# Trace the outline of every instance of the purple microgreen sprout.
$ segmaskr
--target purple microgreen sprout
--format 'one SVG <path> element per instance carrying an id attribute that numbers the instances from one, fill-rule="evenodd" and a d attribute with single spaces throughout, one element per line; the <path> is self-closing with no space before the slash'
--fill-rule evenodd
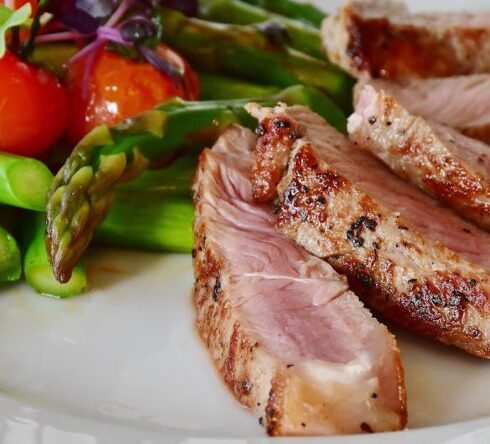
<path id="1" fill-rule="evenodd" d="M 78 32 L 72 31 L 64 31 L 62 32 L 53 33 L 47 34 L 43 34 L 36 37 L 35 43 L 51 43 L 65 41 L 72 41 L 79 40 L 87 36 Z"/>
<path id="2" fill-rule="evenodd" d="M 35 39 L 35 43 L 42 43 L 68 41 L 73 41 L 87 44 L 70 59 L 68 63 L 74 63 L 86 57 L 84 68 L 82 91 L 83 97 L 87 98 L 90 75 L 96 57 L 97 51 L 108 43 L 112 43 L 126 47 L 133 46 L 139 55 L 154 67 L 180 85 L 183 83 L 183 68 L 176 64 L 163 59 L 153 48 L 157 31 L 149 16 L 153 11 L 150 5 L 154 8 L 161 3 L 193 16 L 197 11 L 197 0 L 182 1 L 156 0 L 149 3 L 135 0 L 48 0 L 47 11 L 53 14 L 53 27 L 57 32 L 38 35 Z M 132 8 L 136 8 L 131 16 Z"/>
<path id="3" fill-rule="evenodd" d="M 136 2 L 136 0 L 123 0 L 119 6 L 108 20 L 105 26 L 112 27 L 116 26 L 129 10 Z"/>

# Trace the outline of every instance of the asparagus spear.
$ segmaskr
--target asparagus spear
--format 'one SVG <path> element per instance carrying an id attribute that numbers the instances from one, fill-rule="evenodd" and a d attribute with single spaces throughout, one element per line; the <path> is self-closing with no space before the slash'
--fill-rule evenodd
<path id="1" fill-rule="evenodd" d="M 24 214 L 24 210 L 20 210 L 9 206 L 0 206 L 0 283 L 16 281 L 20 278 L 22 272 L 21 259 L 21 254 L 16 239 L 18 239 L 20 234 L 19 220 Z"/>
<path id="2" fill-rule="evenodd" d="M 16 241 L 12 235 L 2 227 L 0 227 L 0 283 L 3 283 L 17 281 L 20 277 L 22 269 L 21 266 L 21 258 L 19 249 Z"/>
<path id="3" fill-rule="evenodd" d="M 43 213 L 31 214 L 23 227 L 23 233 L 25 249 L 24 264 L 24 268 L 25 278 L 28 284 L 37 291 L 43 294 L 59 298 L 64 298 L 80 294 L 85 289 L 87 282 L 84 266 L 79 264 L 75 267 L 69 280 L 65 283 L 59 283 L 53 274 L 50 265 L 47 254 L 44 236 L 45 228 L 45 216 Z"/>
<path id="4" fill-rule="evenodd" d="M 191 189 L 196 167 L 198 162 L 197 156 L 186 156 L 178 159 L 168 168 L 145 172 L 135 180 L 119 187 L 116 192 L 116 196 L 108 216 L 96 232 L 95 240 L 100 243 L 111 246 L 175 252 L 190 252 L 193 243 L 192 224 L 194 215 L 191 197 Z"/>
<path id="5" fill-rule="evenodd" d="M 352 79 L 338 68 L 326 61 L 318 60 L 284 46 L 272 43 L 261 31 L 249 26 L 219 24 L 185 16 L 177 11 L 164 9 L 155 17 L 163 30 L 163 40 L 180 52 L 195 66 L 205 71 L 218 72 L 262 83 L 283 87 L 298 84 L 303 84 L 316 87 L 327 93 L 346 111 L 350 111 L 352 107 Z"/>
<path id="6" fill-rule="evenodd" d="M 58 77 L 63 77 L 65 73 L 68 60 L 77 53 L 78 49 L 76 45 L 68 43 L 47 43 L 43 44 L 38 44 L 34 46 L 33 51 L 28 60 L 34 64 L 44 67 Z"/>
<path id="7" fill-rule="evenodd" d="M 80 142 L 56 176 L 49 194 L 47 209 L 47 248 L 54 273 L 60 282 L 67 282 L 70 278 L 72 270 L 90 242 L 95 229 L 104 219 L 110 207 L 116 185 L 135 177 L 147 168 L 151 161 L 176 148 L 194 136 L 199 136 L 203 143 L 212 142 L 223 126 L 238 121 L 238 114 L 246 115 L 242 108 L 243 103 L 217 102 L 186 102 L 176 99 L 154 110 L 146 112 L 111 129 L 105 126 L 98 126 Z"/>
<path id="8" fill-rule="evenodd" d="M 310 3 L 303 3 L 296 0 L 242 0 L 248 3 L 284 16 L 297 19 L 314 26 L 320 28 L 322 22 L 326 15 L 322 10 Z"/>
<path id="9" fill-rule="evenodd" d="M 255 126 L 256 122 L 243 108 L 249 99 L 208 102 L 185 102 L 179 99 L 174 99 L 153 110 L 146 112 L 111 129 L 105 126 L 98 126 L 79 143 L 56 176 L 49 192 L 47 208 L 47 247 L 54 274 L 60 282 L 67 282 L 74 267 L 90 242 L 96 228 L 103 221 L 109 210 L 116 185 L 133 179 L 147 169 L 150 164 L 164 154 L 186 143 L 203 146 L 212 144 L 225 126 L 235 123 L 250 127 Z M 328 97 L 313 89 L 300 86 L 289 88 L 271 98 L 258 100 L 265 105 L 273 105 L 280 101 L 290 104 L 301 103 L 318 110 L 327 118 L 338 119 L 342 114 L 333 104 L 330 109 Z"/>
<path id="10" fill-rule="evenodd" d="M 0 203 L 27 209 L 38 211 L 44 211 L 46 202 L 47 193 L 52 181 L 53 176 L 45 164 L 35 159 L 13 155 L 5 153 L 0 153 Z"/>
<path id="11" fill-rule="evenodd" d="M 276 14 L 270 12 L 257 6 L 251 5 L 240 0 L 208 0 L 204 2 L 201 2 L 200 15 L 204 19 L 218 22 L 245 25 L 264 23 L 257 29 L 262 29 L 265 34 L 275 32 L 280 37 L 286 38 L 288 46 L 320 59 L 326 59 L 322 47 L 322 40 L 319 30 L 314 27 L 303 22 Z M 285 32 L 286 36 L 281 33 L 281 29 Z"/>
<path id="12" fill-rule="evenodd" d="M 257 98 L 268 97 L 278 93 L 281 89 L 273 86 L 254 84 L 242 80 L 234 79 L 211 73 L 199 72 L 200 94 L 202 100 L 220 100 L 246 98 L 252 97 Z"/>
<path id="13" fill-rule="evenodd" d="M 190 196 L 186 197 L 173 196 L 169 198 L 168 193 L 159 191 L 148 192 L 117 193 L 109 215 L 97 230 L 95 237 L 96 241 L 105 245 L 162 251 L 186 253 L 191 251 L 193 243 L 192 223 L 194 216 L 193 204 Z"/>
<path id="14" fill-rule="evenodd" d="M 116 196 L 121 196 L 140 193 L 160 193 L 160 195 L 171 196 L 176 198 L 187 197 L 191 197 L 191 189 L 198 160 L 197 154 L 190 156 L 184 156 L 179 158 L 168 168 L 145 171 L 141 176 L 130 182 L 125 183 L 119 186 L 116 191 Z"/>
<path id="15" fill-rule="evenodd" d="M 305 105 L 326 119 L 330 124 L 338 129 L 342 132 L 346 133 L 346 121 L 345 114 L 323 93 L 315 88 L 309 88 L 299 85 L 288 88 L 282 92 L 278 92 L 278 88 L 271 86 L 257 85 L 242 81 L 208 73 L 200 73 L 201 94 L 204 99 L 222 99 L 226 98 L 235 99 L 248 97 L 263 98 L 270 97 L 273 93 L 278 101 L 283 101 L 287 103 Z"/>

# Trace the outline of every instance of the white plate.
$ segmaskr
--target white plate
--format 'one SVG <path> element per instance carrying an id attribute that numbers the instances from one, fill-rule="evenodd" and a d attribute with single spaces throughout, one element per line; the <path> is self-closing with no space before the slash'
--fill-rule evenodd
<path id="1" fill-rule="evenodd" d="M 66 301 L 57 301 L 38 296 L 21 283 L 2 292 L 0 302 L 0 444 L 83 444 L 168 443 L 205 444 L 219 441 L 236 444 L 269 442 L 254 416 L 237 405 L 221 383 L 194 330 L 190 295 L 193 281 L 190 258 L 186 256 L 119 252 L 115 250 L 92 251 L 89 261 L 89 274 L 92 290 L 86 295 Z M 326 442 L 357 444 L 372 443 L 440 443 L 461 444 L 490 443 L 490 363 L 400 332 L 399 337 L 406 373 L 410 421 L 408 431 L 390 434 L 311 440 Z M 415 8 L 468 9 L 483 8 L 488 0 L 431 0 L 412 0 Z M 319 1 L 332 8 L 341 3 Z"/>

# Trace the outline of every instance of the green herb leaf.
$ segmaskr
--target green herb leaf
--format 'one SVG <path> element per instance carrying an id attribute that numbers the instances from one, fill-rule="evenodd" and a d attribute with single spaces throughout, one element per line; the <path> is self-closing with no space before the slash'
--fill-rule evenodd
<path id="1" fill-rule="evenodd" d="M 27 3 L 17 10 L 14 11 L 4 5 L 0 5 L 0 58 L 3 57 L 6 51 L 6 34 L 9 29 L 25 24 L 29 19 L 31 15 L 31 5 Z"/>

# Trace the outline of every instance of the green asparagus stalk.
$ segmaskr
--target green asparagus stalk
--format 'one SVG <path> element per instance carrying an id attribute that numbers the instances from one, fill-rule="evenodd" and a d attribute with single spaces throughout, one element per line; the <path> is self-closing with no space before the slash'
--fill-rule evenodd
<path id="1" fill-rule="evenodd" d="M 68 60 L 77 53 L 78 49 L 76 45 L 68 43 L 46 43 L 44 44 L 38 44 L 34 46 L 33 51 L 29 58 L 29 61 L 46 69 L 61 78 L 65 73 Z"/>
<path id="2" fill-rule="evenodd" d="M 201 18 L 222 23 L 226 23 L 242 25 L 246 25 L 262 23 L 260 29 L 267 33 L 276 32 L 281 38 L 281 28 L 288 33 L 286 36 L 288 46 L 316 58 L 325 59 L 324 53 L 322 49 L 322 42 L 320 31 L 314 27 L 303 22 L 276 14 L 270 12 L 257 6 L 251 5 L 240 0 L 207 0 L 200 3 L 201 7 L 200 14 Z M 277 25 L 282 26 L 278 31 Z"/>
<path id="3" fill-rule="evenodd" d="M 201 100 L 220 100 L 246 98 L 256 98 L 269 97 L 279 92 L 280 88 L 268 85 L 260 85 L 211 73 L 199 72 L 199 79 Z"/>
<path id="4" fill-rule="evenodd" d="M 141 176 L 133 181 L 122 185 L 116 191 L 116 196 L 108 216 L 95 233 L 95 241 L 104 245 L 151 250 L 188 253 L 192 249 L 193 237 L 192 232 L 193 208 L 191 197 L 191 188 L 198 160 L 197 156 L 186 156 L 178 159 L 168 168 L 143 172 Z"/>
<path id="5" fill-rule="evenodd" d="M 155 19 L 159 21 L 163 31 L 163 40 L 180 52 L 196 67 L 205 71 L 221 73 L 242 78 L 261 83 L 284 87 L 299 84 L 317 87 L 328 94 L 345 110 L 350 112 L 352 105 L 352 79 L 338 68 L 326 61 L 316 59 L 282 45 L 274 44 L 260 31 L 250 26 L 219 24 L 185 16 L 175 10 L 162 10 Z"/>
<path id="6" fill-rule="evenodd" d="M 22 266 L 21 255 L 18 244 L 16 240 L 20 238 L 20 231 L 19 220 L 21 220 L 26 211 L 8 206 L 0 206 L 0 283 L 17 281 L 20 277 L 22 272 Z"/>
<path id="7" fill-rule="evenodd" d="M 122 196 L 134 193 L 160 193 L 160 195 L 171 196 L 176 198 L 185 197 L 190 197 L 191 193 L 191 189 L 198 161 L 198 156 L 184 156 L 177 159 L 173 164 L 166 168 L 146 171 L 134 180 L 123 184 L 118 187 L 116 191 L 116 196 Z"/>
<path id="8" fill-rule="evenodd" d="M 0 227 L 0 283 L 5 283 L 19 280 L 22 271 L 20 250 L 15 239 L 10 232 L 9 232 L 2 227 Z"/>
<path id="9" fill-rule="evenodd" d="M 102 126 L 97 127 L 78 144 L 54 179 L 49 195 L 47 207 L 47 248 L 54 273 L 60 282 L 67 282 L 70 278 L 72 270 L 90 242 L 96 227 L 103 221 L 109 210 L 116 185 L 134 178 L 147 169 L 150 163 L 166 153 L 180 146 L 193 137 L 199 137 L 202 142 L 212 142 L 222 128 L 230 123 L 239 121 L 238 114 L 244 115 L 243 102 L 235 104 L 214 102 L 186 102 L 176 99 L 154 110 L 144 113 L 113 128 Z"/>
<path id="10" fill-rule="evenodd" d="M 56 176 L 49 192 L 47 208 L 47 234 L 46 239 L 49 256 L 55 276 L 61 282 L 68 282 L 74 267 L 90 242 L 96 229 L 105 218 L 110 208 L 115 188 L 118 184 L 132 180 L 142 173 L 154 161 L 171 150 L 186 144 L 211 145 L 226 126 L 235 123 L 250 127 L 255 126 L 256 122 L 243 108 L 249 99 L 211 102 L 187 102 L 175 99 L 112 128 L 98 126 L 79 143 Z M 264 105 L 273 105 L 279 102 L 308 105 L 314 110 L 318 109 L 328 121 L 331 115 L 335 121 L 341 113 L 332 103 L 332 108 L 328 108 L 329 99 L 314 89 L 299 86 L 286 89 L 275 97 L 257 100 Z"/>
<path id="11" fill-rule="evenodd" d="M 257 85 L 239 80 L 233 79 L 218 75 L 206 73 L 200 73 L 201 93 L 204 99 L 219 100 L 227 98 L 234 99 L 249 97 L 264 98 L 274 95 L 278 101 L 294 104 L 301 104 L 309 107 L 314 111 L 323 117 L 333 126 L 342 132 L 346 133 L 346 118 L 344 113 L 334 104 L 330 98 L 316 88 L 309 88 L 299 85 L 288 88 L 280 93 L 277 88 L 271 86 Z"/>
<path id="12" fill-rule="evenodd" d="M 248 3 L 281 15 L 299 20 L 312 25 L 320 29 L 323 19 L 327 16 L 324 12 L 312 4 L 300 2 L 296 0 L 242 0 Z"/>
<path id="13" fill-rule="evenodd" d="M 4 204 L 37 211 L 44 211 L 46 202 L 47 193 L 52 181 L 53 176 L 49 169 L 41 162 L 35 159 L 13 155 L 5 153 L 0 153 L 0 203 Z"/>
<path id="14" fill-rule="evenodd" d="M 65 283 L 58 282 L 51 269 L 46 249 L 44 236 L 45 230 L 45 216 L 43 213 L 31 214 L 23 227 L 23 233 L 25 249 L 24 266 L 25 279 L 30 286 L 41 294 L 59 298 L 65 298 L 83 293 L 87 283 L 85 270 L 82 264 L 78 264 L 74 269 L 69 280 Z"/>
<path id="15" fill-rule="evenodd" d="M 192 223 L 194 215 L 193 205 L 190 197 L 169 196 L 167 192 L 154 191 L 150 192 L 117 193 L 109 214 L 104 221 L 98 228 L 95 235 L 95 241 L 104 245 L 161 251 L 187 253 L 191 251 L 193 243 Z M 186 190 L 190 194 L 190 187 Z"/>

